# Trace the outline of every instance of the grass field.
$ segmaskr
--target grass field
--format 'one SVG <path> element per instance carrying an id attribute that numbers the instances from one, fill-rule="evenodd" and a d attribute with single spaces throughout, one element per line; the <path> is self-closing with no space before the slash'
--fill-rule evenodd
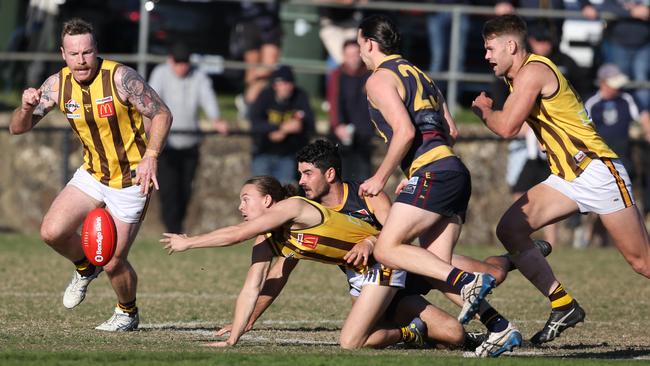
<path id="1" fill-rule="evenodd" d="M 199 250 L 167 257 L 154 238 L 140 239 L 132 250 L 131 259 L 139 274 L 138 304 L 141 312 L 140 331 L 124 334 L 109 334 L 92 329 L 111 315 L 115 297 L 104 274 L 94 282 L 84 303 L 74 310 L 66 310 L 61 303 L 62 292 L 71 274 L 72 266 L 33 236 L 0 235 L 0 365 L 100 364 L 253 365 L 360 365 L 469 365 L 489 363 L 503 365 L 554 365 L 561 362 L 573 365 L 640 364 L 650 362 L 650 340 L 647 329 L 650 318 L 650 288 L 648 281 L 633 273 L 617 252 L 611 249 L 593 249 L 580 251 L 559 247 L 549 258 L 558 276 L 587 311 L 587 322 L 547 346 L 536 348 L 525 346 L 498 360 L 466 359 L 460 351 L 417 350 L 397 348 L 382 350 L 341 351 L 336 344 L 339 330 L 350 306 L 345 278 L 336 268 L 315 263 L 302 263 L 293 275 L 285 292 L 260 320 L 255 330 L 245 335 L 238 346 L 224 350 L 203 348 L 203 342 L 216 340 L 213 330 L 230 320 L 233 304 L 248 268 L 250 243 L 232 248 Z M 516 323 L 527 339 L 542 326 L 548 314 L 548 302 L 514 271 L 505 283 L 489 298 L 494 306 Z M 500 253 L 498 248 L 466 248 L 460 245 L 459 252 L 479 257 Z M 454 314 L 459 312 L 437 293 L 428 298 Z M 482 327 L 474 321 L 469 327 L 477 331 Z"/>

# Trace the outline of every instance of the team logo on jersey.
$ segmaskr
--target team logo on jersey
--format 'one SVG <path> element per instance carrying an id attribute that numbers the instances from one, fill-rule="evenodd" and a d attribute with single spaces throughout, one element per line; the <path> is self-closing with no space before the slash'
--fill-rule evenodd
<path id="1" fill-rule="evenodd" d="M 354 212 L 356 213 L 363 216 L 370 216 L 370 213 L 365 209 L 361 209 Z"/>
<path id="2" fill-rule="evenodd" d="M 64 107 L 68 112 L 73 113 L 81 107 L 80 104 L 73 99 L 68 100 L 70 101 L 65 102 Z"/>
<path id="3" fill-rule="evenodd" d="M 319 238 L 318 236 L 300 233 L 298 233 L 296 238 L 299 244 L 306 247 L 311 249 L 315 249 L 317 245 Z"/>
<path id="4" fill-rule="evenodd" d="M 581 151 L 577 151 L 579 152 L 575 154 L 573 158 L 577 165 L 578 164 L 579 164 L 587 157 L 585 153 Z"/>
<path id="5" fill-rule="evenodd" d="M 110 117 L 115 115 L 115 109 L 112 96 L 108 96 L 95 101 L 97 106 L 97 111 L 100 118 Z"/>

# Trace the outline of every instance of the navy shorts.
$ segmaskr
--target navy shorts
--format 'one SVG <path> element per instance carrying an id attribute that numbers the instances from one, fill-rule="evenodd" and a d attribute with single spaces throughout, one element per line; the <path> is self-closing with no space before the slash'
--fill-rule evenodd
<path id="1" fill-rule="evenodd" d="M 395 201 L 421 208 L 448 217 L 452 217 L 458 215 L 464 223 L 470 195 L 471 197 L 471 178 L 468 172 L 456 171 L 428 172 L 417 173 L 409 180 L 408 184 L 404 187 Z"/>

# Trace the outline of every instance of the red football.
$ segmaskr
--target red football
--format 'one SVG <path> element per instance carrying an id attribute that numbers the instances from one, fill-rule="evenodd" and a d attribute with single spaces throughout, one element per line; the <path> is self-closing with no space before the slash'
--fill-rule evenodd
<path id="1" fill-rule="evenodd" d="M 116 229 L 114 221 L 108 211 L 102 208 L 96 208 L 89 212 L 84 221 L 81 234 L 82 247 L 86 257 L 94 266 L 104 266 L 110 261 L 114 254 L 116 246 Z"/>

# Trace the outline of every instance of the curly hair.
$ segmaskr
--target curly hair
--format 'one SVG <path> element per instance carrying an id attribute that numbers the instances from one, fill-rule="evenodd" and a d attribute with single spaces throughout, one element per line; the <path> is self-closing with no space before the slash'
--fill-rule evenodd
<path id="1" fill-rule="evenodd" d="M 334 168 L 336 175 L 336 180 L 340 182 L 341 178 L 342 162 L 337 146 L 328 140 L 320 139 L 305 146 L 297 153 L 296 160 L 300 163 L 308 163 L 312 164 L 316 167 L 323 173 L 330 168 Z"/>

